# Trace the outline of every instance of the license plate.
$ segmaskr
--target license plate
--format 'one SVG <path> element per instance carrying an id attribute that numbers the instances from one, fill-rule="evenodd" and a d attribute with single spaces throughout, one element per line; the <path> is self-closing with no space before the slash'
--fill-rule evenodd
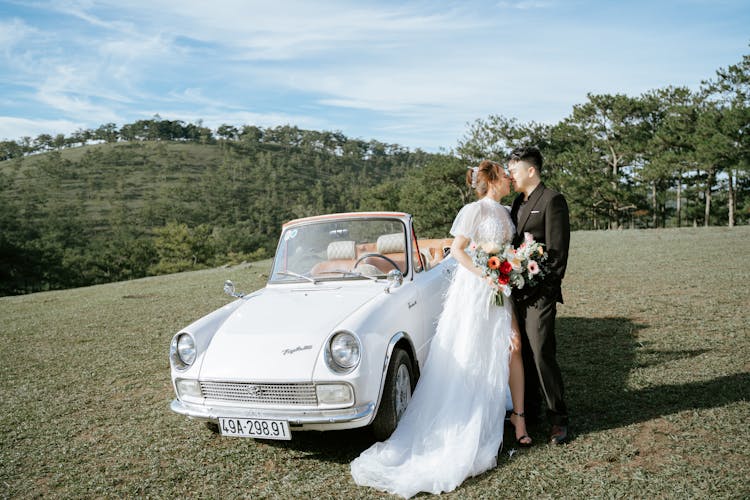
<path id="1" fill-rule="evenodd" d="M 219 417 L 219 425 L 221 434 L 226 436 L 247 437 L 262 439 L 291 440 L 291 434 L 289 428 L 288 422 L 283 420 L 278 420 L 247 418 L 231 418 Z"/>

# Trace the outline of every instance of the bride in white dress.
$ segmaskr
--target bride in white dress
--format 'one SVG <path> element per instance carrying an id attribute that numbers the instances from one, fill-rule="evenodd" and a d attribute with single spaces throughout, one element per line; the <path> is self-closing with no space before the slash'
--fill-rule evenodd
<path id="1" fill-rule="evenodd" d="M 502 306 L 497 306 L 489 300 L 494 288 L 473 263 L 466 249 L 469 244 L 492 242 L 503 244 L 513 239 L 514 227 L 509 212 L 498 201 L 510 192 L 510 179 L 496 162 L 483 161 L 479 166 L 469 170 L 466 181 L 475 188 L 480 199 L 463 207 L 457 216 L 450 232 L 454 237 L 451 253 L 459 265 L 445 298 L 444 305 L 424 368 L 411 400 L 395 431 L 388 440 L 374 444 L 351 463 L 351 472 L 356 484 L 372 487 L 408 498 L 420 492 L 438 493 L 452 491 L 466 479 L 496 466 L 498 452 L 503 439 L 506 393 L 510 382 L 514 410 L 511 417 L 519 447 L 532 444 L 526 432 L 523 409 L 523 368 L 520 354 L 521 344 L 512 310 L 511 299 L 506 297 Z"/>

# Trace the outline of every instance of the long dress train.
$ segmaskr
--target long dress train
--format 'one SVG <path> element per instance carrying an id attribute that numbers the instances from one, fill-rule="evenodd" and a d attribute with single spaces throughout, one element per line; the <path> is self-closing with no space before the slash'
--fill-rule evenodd
<path id="1" fill-rule="evenodd" d="M 449 287 L 429 353 L 411 401 L 392 436 L 388 440 L 373 445 L 351 463 L 351 473 L 356 483 L 407 497 L 422 491 L 434 493 L 452 491 L 467 478 L 495 467 L 499 448 L 502 443 L 508 381 L 512 310 L 510 299 L 506 298 L 502 307 L 490 303 L 491 288 L 483 281 L 458 264 L 453 281 Z M 468 237 L 475 243 L 492 242 L 503 243 L 508 241 L 513 233 L 513 225 L 506 209 L 488 197 L 463 207 L 456 219 L 450 233 Z"/>

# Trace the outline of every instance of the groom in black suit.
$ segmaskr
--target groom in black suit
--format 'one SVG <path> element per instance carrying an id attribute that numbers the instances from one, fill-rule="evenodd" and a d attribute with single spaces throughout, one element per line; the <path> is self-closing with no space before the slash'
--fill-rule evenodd
<path id="1" fill-rule="evenodd" d="M 541 403 L 540 390 L 546 400 L 548 418 L 551 424 L 550 443 L 560 444 L 566 441 L 568 436 L 568 416 L 564 398 L 564 388 L 560 369 L 556 359 L 555 322 L 557 302 L 563 303 L 561 284 L 566 269 L 570 235 L 568 207 L 564 197 L 559 193 L 546 187 L 540 180 L 544 158 L 536 147 L 516 148 L 510 156 L 508 165 L 514 189 L 518 194 L 513 203 L 511 211 L 512 219 L 516 226 L 516 234 L 513 242 L 516 247 L 523 242 L 525 232 L 531 233 L 536 241 L 544 244 L 548 255 L 545 278 L 539 285 L 514 291 L 513 296 L 516 314 L 521 333 L 525 380 L 525 408 L 531 419 L 539 415 Z"/>

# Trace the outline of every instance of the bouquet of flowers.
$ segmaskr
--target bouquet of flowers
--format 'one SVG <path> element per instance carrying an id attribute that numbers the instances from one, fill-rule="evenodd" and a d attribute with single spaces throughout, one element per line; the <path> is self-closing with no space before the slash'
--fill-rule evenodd
<path id="1" fill-rule="evenodd" d="M 492 278 L 492 281 L 497 283 L 497 290 L 494 294 L 495 305 L 503 305 L 503 296 L 510 296 L 512 288 L 519 289 L 536 286 L 545 276 L 545 265 L 547 258 L 547 254 L 544 249 L 544 245 L 535 241 L 528 231 L 524 236 L 524 242 L 516 248 L 509 244 L 502 245 L 492 242 L 482 243 L 473 248 L 473 263 L 482 270 L 483 276 Z"/>

